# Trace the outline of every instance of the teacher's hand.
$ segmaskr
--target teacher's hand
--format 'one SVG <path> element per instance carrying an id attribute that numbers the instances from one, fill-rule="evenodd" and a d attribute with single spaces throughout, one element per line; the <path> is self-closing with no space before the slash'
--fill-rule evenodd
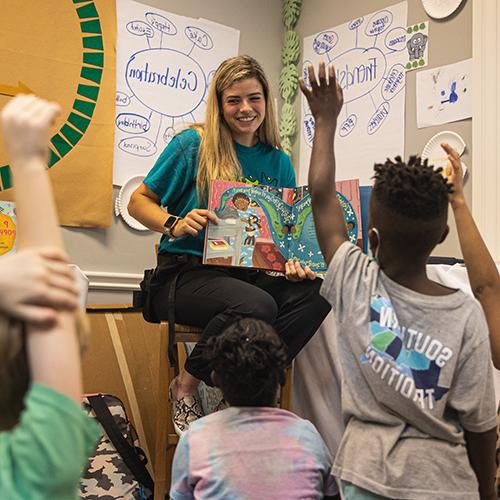
<path id="1" fill-rule="evenodd" d="M 180 238 L 188 235 L 197 236 L 198 232 L 204 228 L 207 224 L 209 220 L 215 224 L 219 223 L 218 222 L 216 215 L 212 212 L 206 209 L 193 209 L 176 223 L 171 232 L 172 236 L 176 238 Z"/>
<path id="2" fill-rule="evenodd" d="M 295 282 L 302 281 L 306 279 L 313 280 L 316 278 L 316 273 L 314 272 L 307 266 L 304 269 L 298 261 L 288 260 L 285 264 L 285 278 L 290 281 Z"/>

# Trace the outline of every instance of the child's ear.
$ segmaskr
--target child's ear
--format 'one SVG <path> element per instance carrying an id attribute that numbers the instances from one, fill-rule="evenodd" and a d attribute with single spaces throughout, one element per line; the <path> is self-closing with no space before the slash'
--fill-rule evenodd
<path id="1" fill-rule="evenodd" d="M 378 247 L 379 243 L 379 237 L 376 231 L 375 230 L 374 232 L 372 228 L 369 228 L 368 233 L 369 247 L 372 254 L 374 254 L 377 247 Z"/>
<path id="2" fill-rule="evenodd" d="M 211 377 L 211 380 L 215 387 L 220 387 L 220 379 L 219 375 L 214 371 L 216 370 L 212 370 L 210 377 Z"/>
<path id="3" fill-rule="evenodd" d="M 449 233 L 449 227 L 447 224 L 440 239 L 438 242 L 438 244 L 442 243 L 445 240 Z"/>

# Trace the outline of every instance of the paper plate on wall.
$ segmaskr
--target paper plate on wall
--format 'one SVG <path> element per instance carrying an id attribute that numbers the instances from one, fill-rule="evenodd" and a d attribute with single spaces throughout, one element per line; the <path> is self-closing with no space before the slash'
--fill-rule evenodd
<path id="1" fill-rule="evenodd" d="M 460 156 L 463 154 L 466 146 L 465 142 L 459 134 L 451 131 L 445 131 L 435 134 L 427 143 L 422 152 L 422 159 L 428 159 L 430 165 L 437 167 L 445 167 L 448 162 L 447 156 L 441 146 L 441 143 L 447 143 L 457 151 Z"/>
<path id="2" fill-rule="evenodd" d="M 464 0 L 422 0 L 423 7 L 429 16 L 435 19 L 443 19 L 449 16 L 455 12 L 459 7 Z"/>
<path id="3" fill-rule="evenodd" d="M 133 229 L 141 231 L 148 231 L 149 229 L 130 215 L 127 208 L 129 202 L 132 194 L 137 187 L 142 183 L 146 176 L 134 176 L 126 181 L 121 188 L 115 202 L 115 215 L 117 216 L 121 215 L 126 224 Z"/>

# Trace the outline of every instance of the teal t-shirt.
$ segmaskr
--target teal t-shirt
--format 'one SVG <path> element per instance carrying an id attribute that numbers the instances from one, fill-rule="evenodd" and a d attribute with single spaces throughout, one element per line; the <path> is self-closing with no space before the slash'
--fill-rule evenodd
<path id="1" fill-rule="evenodd" d="M 161 205 L 168 207 L 168 212 L 182 217 L 195 208 L 206 208 L 206 204 L 199 204 L 196 189 L 196 181 L 199 159 L 198 155 L 200 142 L 200 137 L 194 129 L 188 129 L 176 135 L 166 147 L 145 179 L 146 186 L 159 196 Z M 246 147 L 234 142 L 236 153 L 241 166 L 245 182 L 283 187 L 295 187 L 296 183 L 294 170 L 289 158 L 284 152 L 269 145 L 259 143 L 252 147 Z M 203 251 L 204 231 L 200 231 L 196 237 L 189 236 L 169 241 L 169 237 L 163 236 L 160 243 L 159 252 L 163 253 L 167 252 L 180 254 L 185 253 L 201 256 Z"/>
<path id="2" fill-rule="evenodd" d="M 77 404 L 64 395 L 44 385 L 33 384 L 27 394 L 24 409 L 19 424 L 10 431 L 0 432 L 0 499 L 19 500 L 71 500 L 80 498 L 78 489 L 80 479 L 100 436 L 98 424 L 87 416 Z"/>

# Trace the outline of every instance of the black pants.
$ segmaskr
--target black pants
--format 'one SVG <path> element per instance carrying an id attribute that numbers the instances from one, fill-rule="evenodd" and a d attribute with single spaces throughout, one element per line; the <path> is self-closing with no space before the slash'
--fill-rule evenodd
<path id="1" fill-rule="evenodd" d="M 211 385 L 210 370 L 203 355 L 207 339 L 222 332 L 225 326 L 235 317 L 250 317 L 263 320 L 274 326 L 287 345 L 289 361 L 293 359 L 314 334 L 330 310 L 330 306 L 319 294 L 321 280 L 294 282 L 287 281 L 284 277 L 272 277 L 261 271 L 234 268 L 197 265 L 179 275 L 176 289 L 175 300 L 176 321 L 202 328 L 204 333 L 185 363 L 185 370 L 195 377 Z M 168 319 L 168 286 L 164 286 L 153 299 L 153 306 L 159 319 Z"/>

